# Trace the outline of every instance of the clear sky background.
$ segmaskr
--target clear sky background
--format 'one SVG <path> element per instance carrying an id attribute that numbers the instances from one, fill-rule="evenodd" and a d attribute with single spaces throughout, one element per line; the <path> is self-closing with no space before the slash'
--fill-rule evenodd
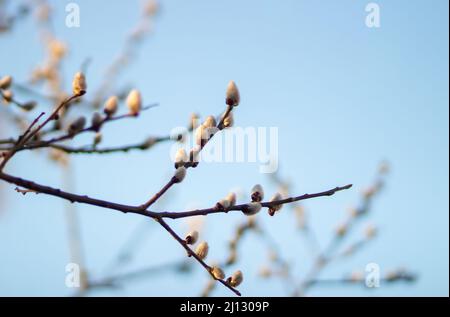
<path id="1" fill-rule="evenodd" d="M 385 285 L 374 291 L 355 286 L 313 288 L 309 295 L 404 296 L 448 296 L 449 289 L 448 102 L 448 1 L 375 1 L 381 6 L 381 28 L 367 29 L 365 22 L 367 1 L 267 1 L 193 1 L 161 1 L 161 11 L 154 24 L 154 33 L 141 45 L 137 58 L 119 79 L 119 85 L 130 84 L 140 89 L 146 103 L 159 102 L 160 106 L 145 113 L 137 120 L 118 123 L 105 129 L 105 145 L 132 143 L 150 135 L 167 134 L 174 126 L 184 126 L 193 110 L 204 115 L 219 113 L 224 107 L 224 91 L 229 80 L 236 80 L 243 99 L 234 116 L 238 126 L 279 127 L 280 174 L 291 179 L 294 193 L 314 192 L 353 182 L 355 187 L 330 198 L 312 200 L 305 203 L 321 244 L 327 244 L 336 224 L 346 216 L 346 207 L 358 203 L 362 188 L 372 182 L 378 163 L 385 158 L 393 164 L 386 188 L 375 202 L 370 221 L 380 227 L 380 235 L 365 249 L 349 260 L 341 261 L 322 272 L 322 278 L 338 278 L 354 269 L 363 269 L 367 263 L 377 262 L 383 271 L 403 265 L 419 275 L 416 284 Z M 0 295 L 70 295 L 72 291 L 64 286 L 65 266 L 69 259 L 64 201 L 42 195 L 17 195 L 13 187 L 2 183 L 0 219 Z M 70 45 L 70 53 L 64 64 L 67 83 L 87 57 L 93 58 L 87 73 L 89 87 L 96 88 L 105 68 L 117 54 L 127 34 L 138 18 L 140 6 L 138 1 L 77 0 L 81 10 L 81 27 L 69 29 L 64 25 L 66 1 L 53 1 L 55 17 L 54 28 L 56 35 Z M 76 192 L 130 204 L 141 203 L 163 185 L 174 169 L 168 157 L 171 144 L 167 143 L 148 151 L 106 156 L 76 156 L 71 160 Z M 178 211 L 190 206 L 209 207 L 233 188 L 248 190 L 256 183 L 266 184 L 268 192 L 276 190 L 255 163 L 237 164 L 204 164 L 189 172 L 187 179 L 172 192 L 163 209 Z M 93 275 L 105 273 L 105 268 L 132 232 L 148 220 L 79 204 L 83 242 L 88 269 Z M 0 35 L 0 74 L 12 74 L 17 82 L 26 83 L 30 69 L 42 61 L 43 53 L 33 19 L 27 18 L 17 24 L 12 33 Z M 199 294 L 209 277 L 196 265 L 193 275 L 163 274 L 128 283 L 121 291 L 96 291 L 96 295 L 178 296 Z M 265 296 L 289 295 L 280 280 L 262 280 L 256 275 L 267 254 L 257 238 L 248 236 L 240 247 L 242 262 L 236 267 L 244 270 L 245 282 L 240 288 L 244 295 Z M 293 213 L 283 212 L 271 219 L 264 212 L 258 216 L 280 246 L 280 252 L 295 265 L 295 274 L 302 277 L 312 262 L 293 224 Z M 147 232 L 141 238 L 136 257 L 126 270 L 183 259 L 184 251 L 159 227 L 149 222 Z M 45 153 L 21 154 L 7 167 L 9 173 L 55 186 L 63 186 L 61 169 L 48 161 Z M 208 216 L 204 236 L 211 245 L 210 259 L 222 260 L 234 226 L 245 216 L 229 214 Z M 1 134 L 18 133 L 1 120 Z M 219 286 L 213 294 L 229 296 L 229 290 Z M 187 223 L 181 222 L 174 227 L 182 234 Z M 361 236 L 362 226 L 353 233 L 351 241 Z"/>

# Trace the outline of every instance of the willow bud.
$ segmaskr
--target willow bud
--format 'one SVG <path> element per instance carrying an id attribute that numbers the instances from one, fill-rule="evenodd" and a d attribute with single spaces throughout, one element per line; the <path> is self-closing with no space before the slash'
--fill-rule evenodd
<path id="1" fill-rule="evenodd" d="M 0 80 L 0 89 L 7 89 L 11 86 L 12 82 L 12 77 L 8 75 L 3 77 Z"/>
<path id="2" fill-rule="evenodd" d="M 142 104 L 140 92 L 138 90 L 134 89 L 132 90 L 131 90 L 126 100 L 127 106 L 131 115 L 138 115 L 141 109 Z"/>
<path id="3" fill-rule="evenodd" d="M 198 257 L 203 260 L 204 259 L 207 257 L 209 249 L 208 243 L 204 241 L 203 240 L 197 247 L 195 252 Z"/>
<path id="4" fill-rule="evenodd" d="M 117 111 L 118 107 L 118 100 L 117 96 L 110 96 L 105 103 L 103 111 L 109 118 L 109 116 L 113 116 Z"/>
<path id="5" fill-rule="evenodd" d="M 175 184 L 176 183 L 181 183 L 184 179 L 186 175 L 186 169 L 183 165 L 182 167 L 178 167 L 175 172 L 174 176 L 173 176 Z"/>
<path id="6" fill-rule="evenodd" d="M 37 105 L 38 104 L 34 101 L 28 101 L 30 102 L 23 103 L 20 108 L 25 111 L 30 111 L 34 109 Z"/>
<path id="7" fill-rule="evenodd" d="M 185 238 L 186 243 L 192 245 L 196 243 L 198 239 L 199 235 L 198 231 L 195 231 L 195 230 L 188 233 Z"/>
<path id="8" fill-rule="evenodd" d="M 214 266 L 213 268 L 212 266 L 211 272 L 215 279 L 220 280 L 224 279 L 225 277 L 225 275 L 222 269 L 216 266 Z"/>
<path id="9" fill-rule="evenodd" d="M 93 143 L 94 147 L 101 143 L 102 139 L 102 134 L 99 132 L 95 134 Z"/>
<path id="10" fill-rule="evenodd" d="M 80 117 L 74 121 L 69 125 L 68 132 L 71 135 L 73 135 L 79 132 L 84 129 L 85 125 L 86 125 L 86 121 L 85 117 Z"/>
<path id="11" fill-rule="evenodd" d="M 194 113 L 192 113 L 190 119 L 189 125 L 188 126 L 188 130 L 192 131 L 198 127 L 199 125 L 199 118 L 198 114 Z"/>
<path id="12" fill-rule="evenodd" d="M 87 87 L 86 80 L 84 74 L 81 72 L 77 72 L 74 77 L 73 79 L 72 86 L 73 94 L 76 95 L 81 95 L 85 94 Z"/>
<path id="13" fill-rule="evenodd" d="M 231 107 L 238 106 L 240 102 L 240 96 L 239 91 L 234 81 L 230 81 L 227 87 L 226 94 L 226 104 Z"/>
<path id="14" fill-rule="evenodd" d="M 175 168 L 181 167 L 182 166 L 188 161 L 188 157 L 184 148 L 179 148 L 175 156 Z"/>
<path id="15" fill-rule="evenodd" d="M 216 120 L 213 115 L 212 117 L 211 115 L 206 118 L 204 123 L 203 124 L 205 128 L 211 128 L 216 127 Z"/>
<path id="16" fill-rule="evenodd" d="M 239 270 L 235 272 L 234 272 L 232 276 L 229 279 L 229 283 L 232 287 L 236 287 L 240 285 L 243 281 L 243 275 L 241 271 Z"/>
<path id="17" fill-rule="evenodd" d="M 251 195 L 252 202 L 261 202 L 264 198 L 264 192 L 262 187 L 259 183 L 252 188 Z"/>
<path id="18" fill-rule="evenodd" d="M 100 128 L 103 122 L 103 119 L 99 112 L 94 112 L 94 113 L 91 120 L 92 128 L 96 131 L 98 131 Z"/>
<path id="19" fill-rule="evenodd" d="M 207 133 L 206 129 L 203 124 L 202 124 L 198 126 L 195 132 L 195 141 L 198 146 L 204 146 L 208 140 Z"/>
<path id="20" fill-rule="evenodd" d="M 236 205 L 236 194 L 234 192 L 230 192 L 226 197 L 225 199 L 227 199 L 230 203 L 230 207 L 232 207 Z"/>
<path id="21" fill-rule="evenodd" d="M 7 103 L 11 102 L 13 99 L 13 92 L 10 90 L 4 90 L 2 94 L 4 101 Z"/>
<path id="22" fill-rule="evenodd" d="M 254 215 L 258 213 L 261 209 L 262 207 L 261 203 L 257 202 L 253 202 L 246 205 L 243 210 L 243 213 L 248 216 Z"/>
<path id="23" fill-rule="evenodd" d="M 278 211 L 281 210 L 281 209 L 283 205 L 281 204 L 277 205 L 273 205 L 269 207 L 269 215 L 272 216 Z M 276 193 L 271 199 L 270 201 L 272 202 L 281 200 L 282 199 L 282 195 L 280 193 Z"/>

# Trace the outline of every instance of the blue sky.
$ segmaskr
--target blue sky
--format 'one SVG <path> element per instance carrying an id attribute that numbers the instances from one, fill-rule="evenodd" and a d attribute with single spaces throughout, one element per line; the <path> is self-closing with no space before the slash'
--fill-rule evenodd
<path id="1" fill-rule="evenodd" d="M 380 235 L 363 251 L 350 260 L 337 263 L 323 272 L 322 277 L 335 277 L 371 262 L 379 263 L 382 270 L 404 265 L 420 275 L 415 285 L 384 286 L 374 292 L 354 287 L 316 288 L 309 295 L 404 296 L 431 295 L 448 296 L 448 126 L 448 1 L 376 1 L 381 7 L 381 28 L 373 29 L 365 27 L 366 1 L 172 1 L 162 1 L 161 11 L 154 25 L 154 32 L 141 46 L 136 59 L 119 79 L 119 85 L 131 84 L 140 89 L 146 102 L 159 102 L 160 106 L 145 113 L 139 120 L 119 123 L 105 130 L 105 145 L 120 144 L 141 140 L 146 136 L 164 134 L 176 126 L 183 126 L 193 111 L 206 115 L 219 113 L 223 108 L 224 90 L 229 80 L 234 79 L 240 88 L 242 101 L 235 114 L 236 124 L 242 126 L 278 127 L 280 172 L 292 181 L 295 193 L 314 192 L 353 182 L 354 188 L 333 197 L 308 201 L 306 205 L 319 239 L 324 245 L 331 237 L 332 228 L 345 216 L 345 208 L 358 202 L 361 190 L 372 181 L 378 162 L 386 158 L 392 165 L 386 188 L 374 205 L 370 221 L 380 226 Z M 71 293 L 64 285 L 64 268 L 68 260 L 64 202 L 40 195 L 21 197 L 10 186 L 1 185 L 3 210 L 0 216 L 0 295 L 67 295 Z M 106 66 L 116 56 L 127 33 L 139 16 L 139 1 L 94 1 L 78 0 L 81 11 L 81 27 L 68 29 L 64 23 L 66 1 L 54 1 L 54 31 L 70 45 L 70 54 L 64 64 L 67 82 L 87 57 L 92 59 L 88 72 L 88 87 L 97 87 Z M 150 151 L 106 156 L 77 156 L 71 160 L 77 192 L 130 204 L 138 204 L 161 187 L 173 169 L 168 156 L 171 144 L 163 144 Z M 190 172 L 185 182 L 176 188 L 164 205 L 165 210 L 182 210 L 188 206 L 208 207 L 236 186 L 248 190 L 256 183 L 266 184 L 268 192 L 275 189 L 254 163 L 238 164 L 205 164 Z M 132 231 L 146 219 L 78 205 L 87 264 L 90 271 L 99 274 Z M 0 36 L 0 74 L 13 74 L 17 82 L 25 82 L 30 68 L 42 60 L 43 54 L 33 19 L 25 19 L 11 33 Z M 198 295 L 208 276 L 198 268 L 191 277 L 169 274 L 128 284 L 121 292 L 97 292 L 101 295 Z M 293 214 L 286 212 L 270 219 L 264 214 L 258 215 L 281 247 L 281 252 L 296 265 L 296 273 L 303 274 L 310 264 L 310 258 L 292 224 Z M 243 262 L 238 266 L 246 273 L 246 281 L 240 288 L 245 295 L 274 296 L 285 295 L 282 282 L 261 280 L 255 275 L 266 254 L 255 238 L 248 237 L 241 247 Z M 131 268 L 177 260 L 184 255 L 183 250 L 159 228 L 149 224 L 149 231 Z M 63 186 L 61 169 L 48 162 L 45 154 L 27 154 L 19 155 L 9 166 L 9 172 L 55 186 Z M 205 234 L 211 245 L 211 259 L 221 259 L 234 226 L 243 215 L 208 216 Z M 229 295 L 226 289 L 217 288 L 214 295 Z M 181 232 L 186 228 L 185 222 L 174 226 Z"/>

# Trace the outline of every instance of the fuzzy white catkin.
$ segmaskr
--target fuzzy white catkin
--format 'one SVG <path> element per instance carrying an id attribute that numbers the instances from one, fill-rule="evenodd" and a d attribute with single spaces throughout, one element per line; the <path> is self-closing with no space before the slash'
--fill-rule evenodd
<path id="1" fill-rule="evenodd" d="M 234 287 L 236 287 L 240 285 L 243 281 L 243 275 L 241 271 L 239 270 L 235 272 L 234 272 L 230 279 L 230 285 Z"/>
<path id="2" fill-rule="evenodd" d="M 87 88 L 86 80 L 84 74 L 80 72 L 77 72 L 74 76 L 72 84 L 73 95 L 81 95 L 85 93 Z"/>
<path id="3" fill-rule="evenodd" d="M 259 202 L 263 200 L 264 198 L 264 191 L 261 185 L 260 184 L 256 184 L 252 189 L 251 193 L 251 197 L 253 202 Z"/>
<path id="4" fill-rule="evenodd" d="M 216 266 L 212 267 L 212 268 L 211 272 L 215 279 L 221 280 L 224 279 L 225 275 L 222 269 Z"/>
<path id="5" fill-rule="evenodd" d="M 195 141 L 197 145 L 201 146 L 203 142 L 207 140 L 207 134 L 206 129 L 202 123 L 200 126 L 198 126 L 195 132 Z"/>
<path id="6" fill-rule="evenodd" d="M 247 204 L 243 211 L 244 214 L 249 216 L 257 214 L 261 209 L 262 207 L 261 203 L 257 202 L 254 202 Z"/>
<path id="7" fill-rule="evenodd" d="M 278 201 L 282 199 L 282 195 L 280 193 L 276 193 L 271 199 L 270 201 L 272 202 L 274 201 Z M 281 204 L 279 205 L 274 205 L 269 208 L 275 212 L 276 211 L 282 210 L 281 209 L 283 205 Z"/>
<path id="8" fill-rule="evenodd" d="M 177 167 L 188 161 L 188 157 L 186 152 L 184 148 L 181 148 L 177 150 L 175 157 L 175 164 Z"/>
<path id="9" fill-rule="evenodd" d="M 109 116 L 110 116 L 114 115 L 117 111 L 118 107 L 118 97 L 116 96 L 110 96 L 105 103 L 104 108 L 104 113 Z"/>
<path id="10" fill-rule="evenodd" d="M 214 117 L 210 115 L 206 118 L 204 123 L 203 124 L 205 128 L 212 128 L 216 126 L 216 121 Z"/>
<path id="11" fill-rule="evenodd" d="M 199 235 L 198 231 L 194 230 L 187 234 L 185 239 L 186 243 L 191 244 L 195 244 L 197 242 Z"/>
<path id="12" fill-rule="evenodd" d="M 230 207 L 230 201 L 226 199 L 221 199 L 218 203 L 219 207 L 224 208 L 222 209 L 226 209 Z"/>
<path id="13" fill-rule="evenodd" d="M 230 106 L 238 106 L 240 102 L 240 94 L 238 89 L 237 86 L 233 80 L 231 80 L 228 85 L 227 87 L 226 94 L 226 104 Z"/>
<path id="14" fill-rule="evenodd" d="M 138 115 L 141 109 L 142 103 L 141 96 L 139 91 L 135 89 L 134 89 L 132 90 L 131 90 L 127 97 L 126 103 L 129 110 L 130 114 L 134 115 Z"/>
<path id="15" fill-rule="evenodd" d="M 175 172 L 174 177 L 174 181 L 177 183 L 181 183 L 184 179 L 186 175 L 186 169 L 183 165 L 182 167 L 178 167 Z"/>
<path id="16" fill-rule="evenodd" d="M 0 79 L 0 89 L 8 89 L 11 85 L 12 81 L 12 77 L 8 75 L 6 75 Z"/>
<path id="17" fill-rule="evenodd" d="M 230 205 L 230 207 L 232 207 L 236 205 L 236 194 L 234 192 L 230 192 L 226 197 L 225 199 L 229 201 Z"/>
<path id="18" fill-rule="evenodd" d="M 198 257 L 203 260 L 204 259 L 207 257 L 209 249 L 209 246 L 207 242 L 203 241 L 197 247 L 195 252 Z"/>

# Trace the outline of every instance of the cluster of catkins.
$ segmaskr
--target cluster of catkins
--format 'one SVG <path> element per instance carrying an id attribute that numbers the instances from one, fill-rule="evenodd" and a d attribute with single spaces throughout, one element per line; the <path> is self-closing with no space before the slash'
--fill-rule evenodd
<path id="1" fill-rule="evenodd" d="M 243 274 L 239 269 L 226 279 L 226 281 L 230 286 L 235 287 L 239 286 L 243 281 Z M 209 250 L 209 244 L 205 241 L 201 241 L 197 246 L 195 250 L 196 256 L 203 260 L 207 257 Z M 194 230 L 188 233 L 185 238 L 185 243 L 189 245 L 193 245 L 197 243 L 199 236 L 199 232 Z M 209 271 L 216 280 L 221 280 L 225 279 L 225 274 L 223 270 L 217 266 L 212 266 Z"/>
<path id="2" fill-rule="evenodd" d="M 182 182 L 186 175 L 186 167 L 190 166 L 195 167 L 198 165 L 200 152 L 207 143 L 213 137 L 215 133 L 225 128 L 228 128 L 232 126 L 234 122 L 232 112 L 231 113 L 232 108 L 238 106 L 240 101 L 240 96 L 239 91 L 234 81 L 230 81 L 227 87 L 226 94 L 226 103 L 229 108 L 224 117 L 221 123 L 218 124 L 214 116 L 211 115 L 206 118 L 204 122 L 196 127 L 195 134 L 196 146 L 190 150 L 189 156 L 184 148 L 180 148 L 175 155 L 174 163 L 176 171 L 173 177 L 173 181 L 176 183 Z M 194 118 L 195 121 L 198 118 Z"/>
<path id="3" fill-rule="evenodd" d="M 242 212 L 246 215 L 251 216 L 257 214 L 262 208 L 262 201 L 264 198 L 264 192 L 263 187 L 259 184 L 252 187 L 251 194 L 251 202 L 247 204 L 243 207 Z M 228 210 L 236 205 L 236 193 L 229 193 L 227 196 L 216 203 L 216 209 L 225 211 Z M 268 212 L 271 217 L 278 211 L 282 209 L 282 204 L 276 204 L 268 206 Z M 282 199 L 282 195 L 278 192 L 272 196 L 270 202 L 276 202 Z"/>
<path id="4" fill-rule="evenodd" d="M 26 111 L 30 111 L 34 109 L 36 107 L 37 103 L 34 101 L 29 101 L 24 103 L 20 103 L 18 102 L 14 99 L 14 95 L 11 89 L 10 89 L 12 85 L 13 81 L 13 80 L 12 76 L 8 75 L 6 75 L 0 78 L 0 91 L 1 95 L 0 95 L 3 102 L 7 105 L 11 103 L 14 103 L 23 110 Z"/>
<path id="5" fill-rule="evenodd" d="M 105 102 L 103 110 L 103 115 L 98 112 L 94 112 L 91 121 L 91 128 L 98 132 L 100 129 L 103 123 L 115 115 L 118 109 L 119 101 L 118 96 L 111 96 Z M 142 100 L 140 92 L 134 88 L 129 93 L 126 99 L 126 103 L 129 115 L 134 116 L 138 116 L 142 108 Z M 87 86 L 85 77 L 83 73 L 77 72 L 73 78 L 72 87 L 73 94 L 76 96 L 80 96 L 86 93 Z M 87 121 L 85 117 L 79 117 L 70 124 L 68 128 L 68 133 L 71 135 L 75 135 L 84 129 Z M 94 146 L 101 142 L 101 134 L 97 133 L 94 139 Z"/>

